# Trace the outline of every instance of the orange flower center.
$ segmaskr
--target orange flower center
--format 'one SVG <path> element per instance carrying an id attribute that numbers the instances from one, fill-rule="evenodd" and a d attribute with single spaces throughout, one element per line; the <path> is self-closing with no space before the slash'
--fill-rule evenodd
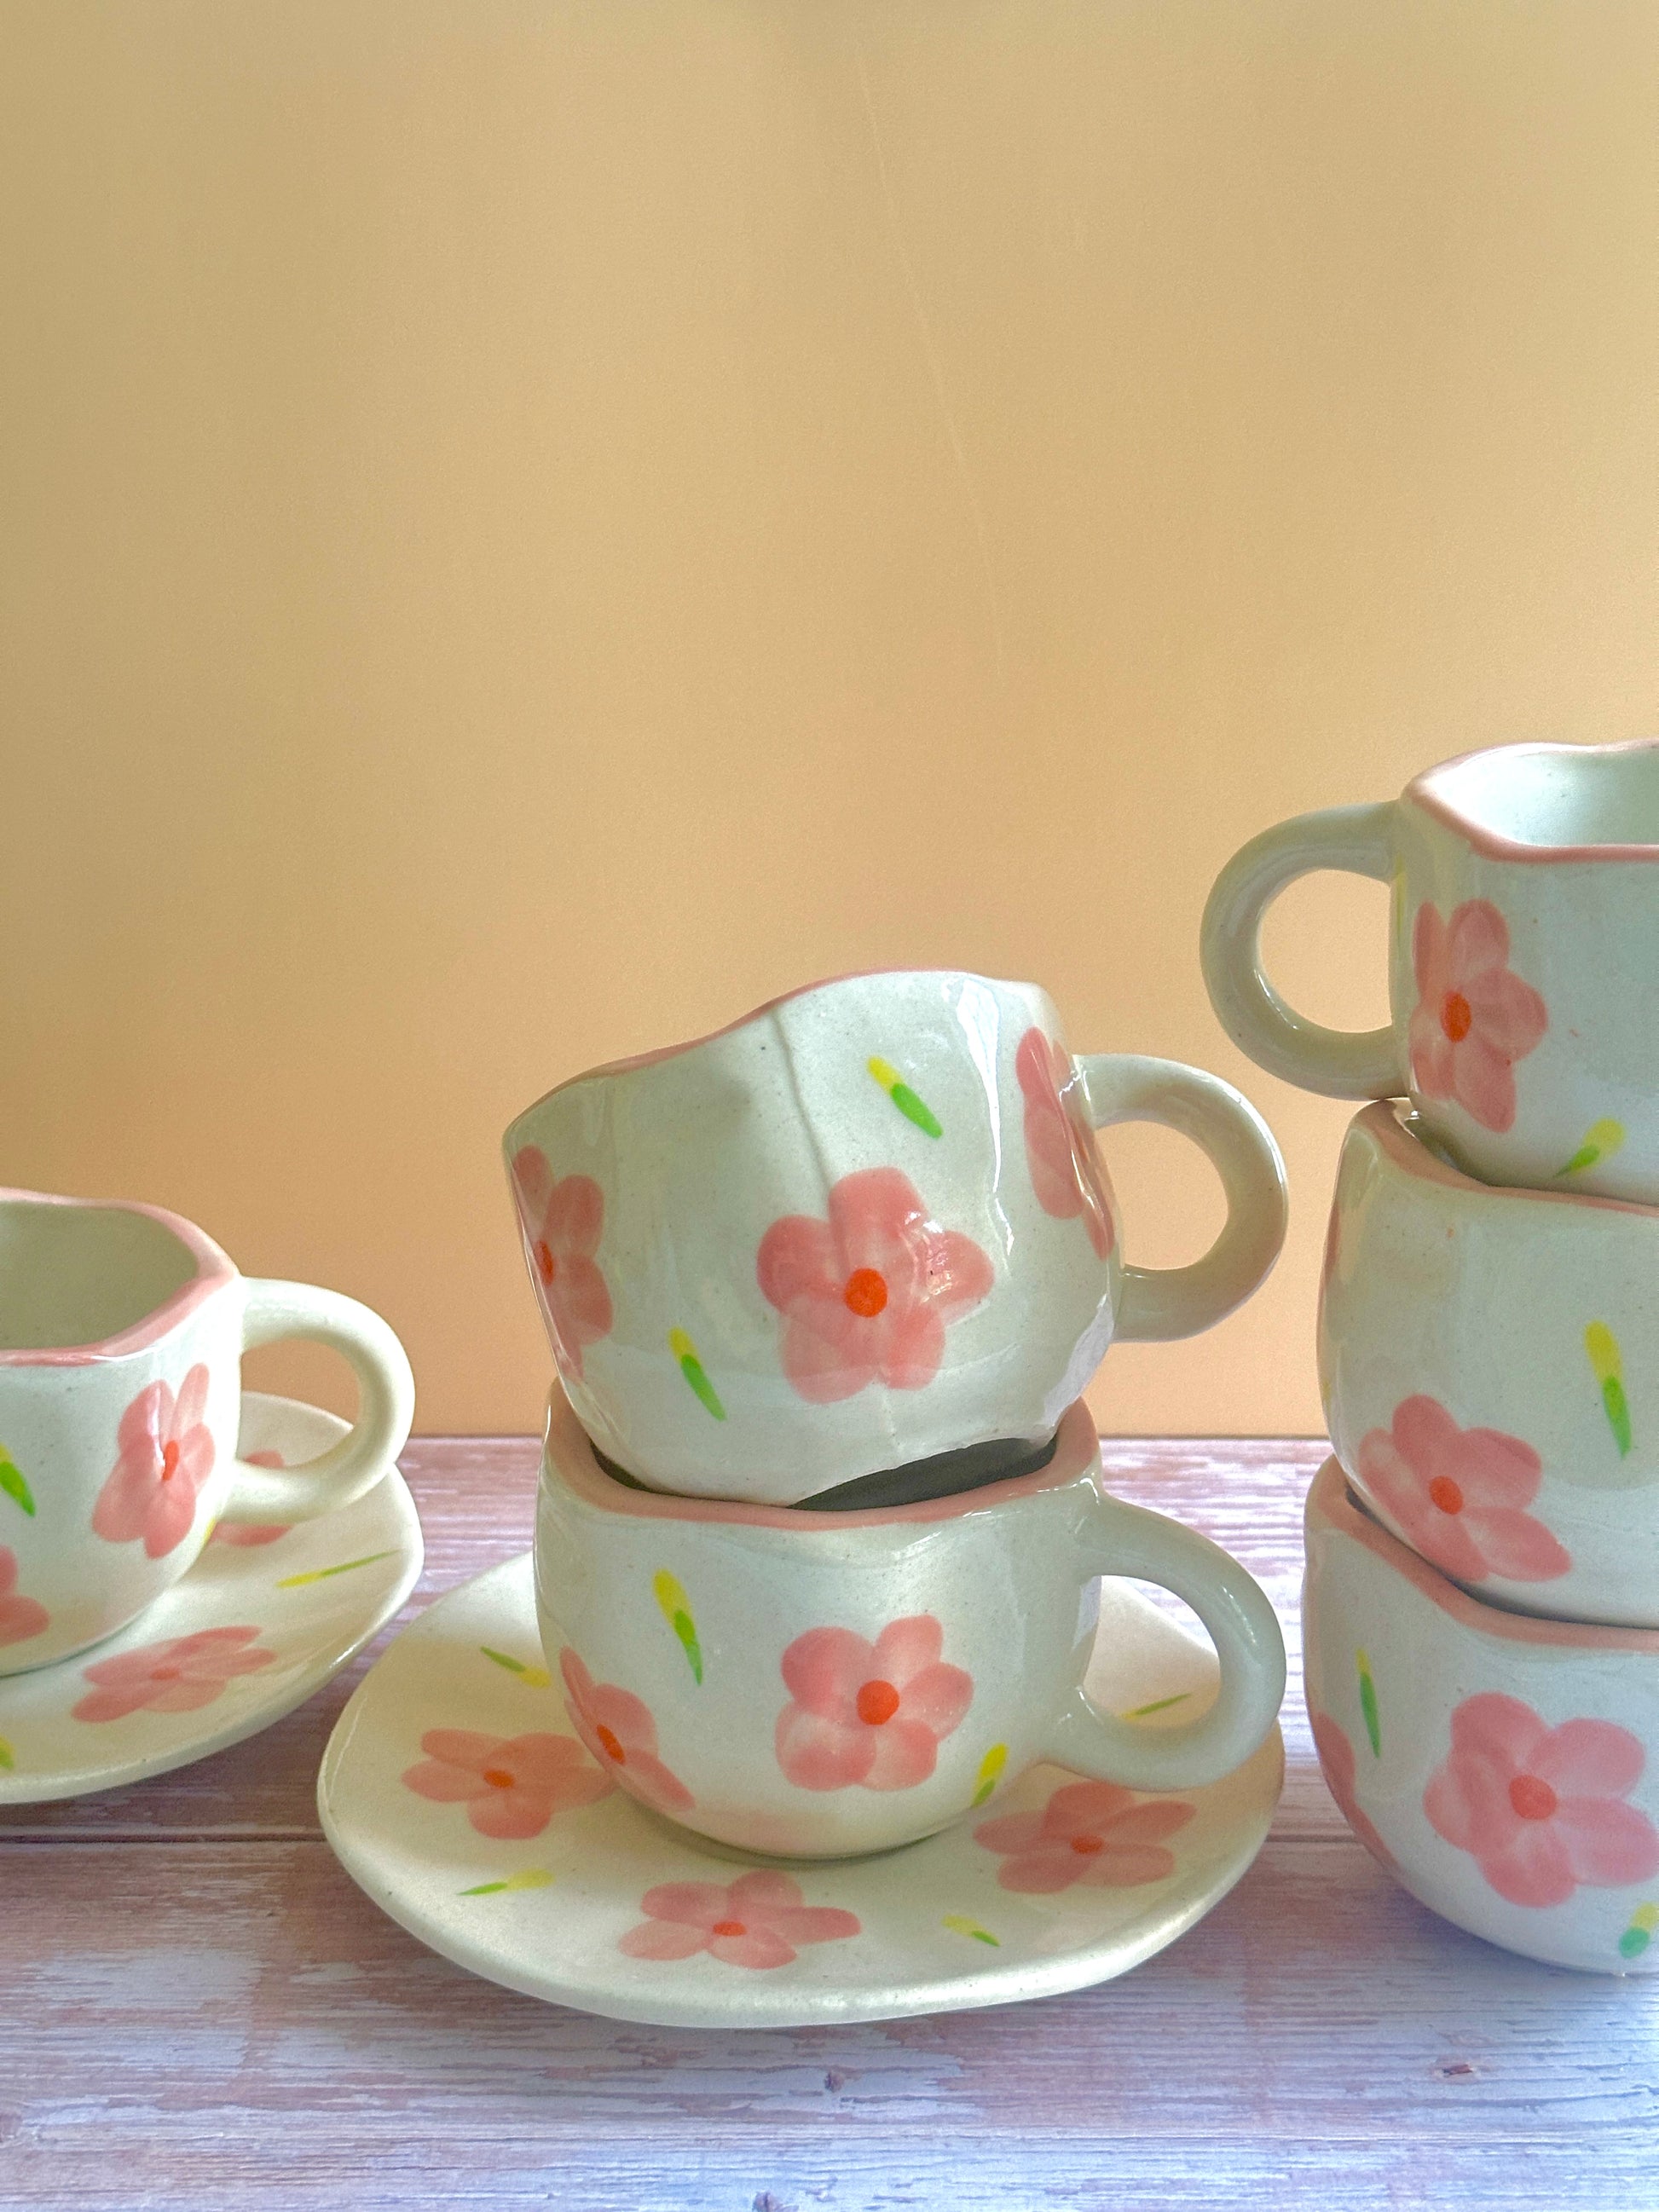
<path id="1" fill-rule="evenodd" d="M 550 1286 L 556 1274 L 556 1262 L 554 1254 L 545 1239 L 538 1239 L 533 1248 L 533 1255 L 538 1272 L 544 1285 Z"/>
<path id="2" fill-rule="evenodd" d="M 882 1274 L 872 1267 L 860 1267 L 853 1272 L 844 1286 L 843 1297 L 846 1304 L 855 1315 L 872 1319 L 884 1311 L 889 1298 L 888 1287 Z"/>
<path id="3" fill-rule="evenodd" d="M 1473 1022 L 1472 1011 L 1466 996 L 1455 991 L 1447 994 L 1443 1005 L 1441 1018 L 1443 1029 L 1449 1039 L 1454 1042 L 1462 1042 L 1469 1033 Z"/>
<path id="4" fill-rule="evenodd" d="M 1462 1511 L 1464 1503 L 1463 1494 L 1458 1484 L 1451 1477 L 1442 1475 L 1433 1479 L 1428 1487 L 1428 1496 L 1433 1505 L 1447 1515 L 1455 1516 Z"/>
<path id="5" fill-rule="evenodd" d="M 741 1937 L 747 1932 L 745 1924 L 738 1920 L 727 1919 L 714 1923 L 710 1931 L 714 1936 L 722 1937 Z"/>
<path id="6" fill-rule="evenodd" d="M 161 1478 L 164 1482 L 173 1477 L 177 1471 L 180 1455 L 180 1449 L 177 1441 L 169 1441 L 162 1449 Z"/>
<path id="7" fill-rule="evenodd" d="M 856 1708 L 860 1719 L 872 1726 L 878 1726 L 889 1721 L 898 1710 L 901 1702 L 899 1691 L 889 1681 L 878 1679 L 866 1681 L 860 1686 L 856 1698 Z"/>
<path id="8" fill-rule="evenodd" d="M 1516 1814 L 1523 1820 L 1537 1821 L 1550 1819 L 1558 1809 L 1558 1798 L 1553 1788 L 1540 1778 L 1524 1773 L 1514 1777 L 1509 1786 L 1510 1801 Z"/>
<path id="9" fill-rule="evenodd" d="M 611 1760 L 618 1764 L 625 1764 L 626 1753 L 617 1737 L 610 1729 L 603 1724 L 595 1724 L 595 1733 L 604 1751 Z"/>
<path id="10" fill-rule="evenodd" d="M 494 1789 L 506 1789 L 513 1787 L 515 1778 L 510 1771 L 499 1768 L 482 1770 L 482 1779 Z"/>
<path id="11" fill-rule="evenodd" d="M 1070 1848 L 1076 1853 L 1085 1856 L 1092 1856 L 1099 1853 L 1103 1848 L 1103 1840 L 1100 1836 L 1091 1833 L 1085 1833 L 1075 1836 L 1070 1839 Z"/>

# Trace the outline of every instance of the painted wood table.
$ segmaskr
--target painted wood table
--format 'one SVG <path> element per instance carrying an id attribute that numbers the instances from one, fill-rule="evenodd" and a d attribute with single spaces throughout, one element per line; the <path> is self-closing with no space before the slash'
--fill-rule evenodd
<path id="1" fill-rule="evenodd" d="M 880 2024 L 745 2034 L 626 2027 L 511 1995 L 428 1954 L 358 1893 L 321 1840 L 313 1802 L 315 1770 L 334 1718 L 380 1644 L 312 1703 L 255 1740 L 146 1785 L 0 1817 L 0 2206 L 215 2212 L 215 2208 L 556 2207 L 567 2212 L 837 2212 L 1225 2206 L 1597 2208 L 1659 2206 L 1659 1982 L 1583 1978 L 1517 1960 L 1449 1929 L 1392 1887 L 1346 1832 L 1314 1763 L 1295 1662 L 1301 1497 L 1324 1449 L 1316 1443 L 1157 1441 L 1108 1445 L 1113 1487 L 1203 1528 L 1247 1563 L 1274 1598 L 1293 1650 L 1286 1792 L 1257 1864 L 1213 1914 L 1170 1950 L 1119 1982 L 1038 2003 Z M 427 1570 L 410 1608 L 529 1544 L 536 1448 L 528 1439 L 416 1441 L 403 1461 L 427 1528 Z"/>

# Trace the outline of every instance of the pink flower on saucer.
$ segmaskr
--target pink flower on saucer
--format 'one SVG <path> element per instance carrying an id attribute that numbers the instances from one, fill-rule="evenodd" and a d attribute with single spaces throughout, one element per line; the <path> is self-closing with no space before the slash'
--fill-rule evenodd
<path id="1" fill-rule="evenodd" d="M 234 1523 L 222 1521 L 216 1526 L 208 1541 L 234 1547 L 256 1547 L 270 1544 L 289 1534 L 291 1524 L 264 1524 Z M 287 1464 L 280 1453 L 270 1448 L 252 1451 L 241 1455 L 248 1464 L 280 1469 Z"/>
<path id="2" fill-rule="evenodd" d="M 796 1638 L 783 1654 L 781 1673 L 794 1700 L 777 1718 L 775 1740 L 776 1758 L 787 1779 L 799 1788 L 826 1791 L 857 1785 L 878 1791 L 908 1789 L 928 1779 L 936 1769 L 938 1744 L 957 1728 L 972 1702 L 973 1678 L 962 1668 L 941 1662 L 943 1629 L 935 1617 L 927 1613 L 890 1622 L 873 1644 L 844 1627 L 811 1629 Z"/>
<path id="3" fill-rule="evenodd" d="M 1315 1744 L 1328 1788 L 1355 1837 L 1381 1865 L 1394 1872 L 1397 1863 L 1366 1814 L 1358 1805 L 1356 1792 L 1356 1758 L 1352 1745 L 1338 1723 L 1328 1716 L 1310 1710 L 1310 1716 Z"/>
<path id="4" fill-rule="evenodd" d="M 17 1592 L 18 1564 L 15 1553 L 9 1547 L 0 1547 L 0 1647 L 26 1641 L 44 1632 L 51 1621 L 47 1609 L 35 1600 Z"/>
<path id="5" fill-rule="evenodd" d="M 1413 1089 L 1424 1098 L 1454 1101 L 1483 1127 L 1500 1133 L 1511 1128 L 1517 1100 L 1512 1065 L 1535 1048 L 1548 1028 L 1547 1009 L 1539 993 L 1509 969 L 1510 934 L 1503 915 L 1487 900 L 1470 900 L 1458 906 L 1446 922 L 1431 902 L 1419 906 L 1414 921 L 1413 957 L 1419 1001 L 1409 1021 L 1408 1041 Z"/>
<path id="6" fill-rule="evenodd" d="M 643 1895 L 640 1907 L 649 1917 L 619 1939 L 619 1949 L 634 1959 L 677 1961 L 705 1951 L 726 1965 L 758 1970 L 791 1965 L 797 1956 L 797 1947 L 851 1937 L 862 1932 L 857 1916 L 841 1908 L 805 1906 L 799 1884 L 780 1871 L 755 1869 L 726 1886 L 707 1882 L 676 1882 L 656 1886 Z"/>
<path id="7" fill-rule="evenodd" d="M 1579 1885 L 1610 1887 L 1650 1881 L 1659 1871 L 1659 1832 L 1645 1814 L 1625 1801 L 1644 1770 L 1644 1752 L 1638 1738 L 1622 1727 L 1599 1719 L 1574 1719 L 1552 1729 L 1523 1701 L 1487 1692 L 1465 1699 L 1452 1715 L 1450 1751 L 1424 1790 L 1424 1811 L 1440 1837 L 1475 1858 L 1485 1878 L 1498 1893 L 1515 1905 L 1539 1908 L 1565 1903 Z"/>
<path id="8" fill-rule="evenodd" d="M 567 1711 L 578 1735 L 603 1771 L 625 1790 L 658 1810 L 671 1814 L 691 1809 L 696 1802 L 691 1794 L 658 1755 L 657 1728 L 649 1710 L 639 1698 L 616 1685 L 597 1684 L 579 1656 L 567 1645 L 561 1653 L 560 1666 L 565 1688 Z"/>
<path id="9" fill-rule="evenodd" d="M 1537 1495 L 1542 1464 L 1536 1451 L 1520 1439 L 1489 1428 L 1461 1429 L 1442 1404 L 1429 1395 L 1417 1395 L 1397 1406 L 1391 1431 L 1370 1430 L 1358 1449 L 1358 1475 L 1416 1551 L 1456 1581 L 1475 1582 L 1492 1575 L 1527 1582 L 1553 1579 L 1571 1571 L 1571 1557 L 1544 1524 L 1522 1509 Z"/>
<path id="10" fill-rule="evenodd" d="M 204 1420 L 209 1388 L 209 1368 L 199 1363 L 190 1369 L 176 1396 L 167 1381 L 156 1379 L 143 1389 L 125 1409 L 118 1429 L 118 1457 L 94 1504 L 91 1525 L 95 1534 L 113 1543 L 143 1540 L 147 1555 L 154 1559 L 169 1553 L 188 1534 L 194 1522 L 197 1498 L 216 1464 L 213 1438 Z"/>
<path id="11" fill-rule="evenodd" d="M 580 1172 L 556 1180 L 544 1154 L 537 1146 L 525 1146 L 513 1158 L 513 1181 L 532 1274 L 555 1344 L 564 1364 L 579 1379 L 582 1375 L 584 1349 L 611 1333 L 614 1310 L 605 1279 L 594 1258 L 603 1232 L 605 1200 L 599 1184 Z"/>
<path id="12" fill-rule="evenodd" d="M 540 1834 L 559 1812 L 595 1802 L 609 1794 L 611 1784 L 606 1775 L 587 1763 L 580 1746 L 570 1737 L 540 1731 L 505 1739 L 471 1730 L 438 1729 L 424 1732 L 420 1744 L 426 1759 L 403 1772 L 404 1785 L 432 1802 L 465 1804 L 471 1826 L 480 1833 L 498 1839 L 525 1840 Z"/>
<path id="13" fill-rule="evenodd" d="M 1113 1249 L 1114 1230 L 1093 1132 L 1083 1099 L 1081 1080 L 1068 1053 L 1034 1024 L 1024 1036 L 1016 1053 L 1015 1071 L 1024 1100 L 1024 1135 L 1034 1194 L 1046 1213 L 1062 1219 L 1080 1215 L 1097 1255 L 1103 1261 Z"/>
<path id="14" fill-rule="evenodd" d="M 844 1400 L 877 1382 L 892 1389 L 921 1389 L 933 1379 L 943 1359 L 945 1327 L 969 1312 L 991 1290 L 994 1278 L 991 1260 L 973 1239 L 934 1223 L 909 1180 L 896 1167 L 858 1170 L 840 1179 L 828 1193 L 828 1221 L 798 1214 L 778 1218 L 765 1232 L 757 1252 L 757 1275 L 763 1294 L 784 1317 L 780 1358 L 787 1377 L 803 1398 L 821 1405 Z"/>
<path id="15" fill-rule="evenodd" d="M 1042 1811 L 1008 1814 L 978 1826 L 974 1832 L 975 1842 L 1005 1857 L 997 1876 L 1000 1887 L 1020 1893 L 1048 1894 L 1073 1887 L 1133 1887 L 1163 1879 L 1174 1871 L 1176 1862 L 1164 1840 L 1190 1822 L 1196 1808 L 1185 1802 L 1139 1801 L 1128 1789 L 1106 1781 L 1084 1781 L 1064 1785 L 1054 1790 Z"/>
<path id="16" fill-rule="evenodd" d="M 260 1630 L 252 1626 L 228 1626 L 210 1629 L 130 1650 L 83 1668 L 84 1678 L 95 1686 L 72 1708 L 73 1717 L 89 1723 L 115 1721 L 143 1710 L 169 1713 L 193 1711 L 216 1701 L 231 1680 L 267 1667 L 277 1655 L 256 1644 Z"/>

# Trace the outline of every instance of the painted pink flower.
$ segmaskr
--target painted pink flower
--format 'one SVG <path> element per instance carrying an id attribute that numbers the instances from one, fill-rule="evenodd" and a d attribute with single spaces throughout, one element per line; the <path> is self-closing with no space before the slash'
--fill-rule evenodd
<path id="1" fill-rule="evenodd" d="M 580 1379 L 585 1348 L 611 1333 L 613 1310 L 608 1286 L 594 1258 L 603 1231 L 605 1200 L 600 1185 L 591 1177 L 577 1172 L 556 1180 L 544 1154 L 536 1146 L 525 1146 L 514 1158 L 513 1174 L 526 1249 L 538 1291 L 557 1349 L 566 1367 Z"/>
<path id="2" fill-rule="evenodd" d="M 639 1698 L 614 1684 L 596 1684 L 584 1663 L 568 1645 L 561 1653 L 560 1667 L 565 1687 L 567 1711 L 578 1735 L 605 1774 L 646 1803 L 666 1814 L 690 1809 L 696 1803 L 691 1794 L 659 1757 L 656 1728 L 649 1710 Z"/>
<path id="3" fill-rule="evenodd" d="M 1491 1428 L 1461 1429 L 1443 1407 L 1431 1396 L 1418 1394 L 1397 1406 L 1391 1431 L 1371 1430 L 1361 1440 L 1358 1453 L 1358 1475 L 1419 1553 L 1456 1580 L 1474 1583 L 1492 1574 L 1526 1583 L 1555 1578 L 1571 1571 L 1571 1557 L 1545 1525 L 1522 1509 L 1535 1498 L 1542 1476 L 1539 1455 L 1522 1440 Z"/>
<path id="4" fill-rule="evenodd" d="M 1310 1710 L 1310 1717 L 1314 1741 L 1328 1788 L 1355 1837 L 1382 1867 L 1395 1871 L 1397 1863 L 1370 1819 L 1358 1803 L 1356 1793 L 1356 1756 L 1352 1744 L 1341 1727 L 1328 1716 Z"/>
<path id="5" fill-rule="evenodd" d="M 167 1713 L 193 1711 L 216 1701 L 231 1680 L 267 1667 L 277 1655 L 255 1644 L 261 1631 L 252 1626 L 213 1628 L 131 1650 L 85 1668 L 82 1674 L 95 1687 L 73 1707 L 73 1717 L 85 1722 L 112 1722 L 143 1709 Z"/>
<path id="6" fill-rule="evenodd" d="M 1484 1127 L 1501 1133 L 1513 1126 L 1517 1100 L 1512 1065 L 1538 1046 L 1549 1024 L 1542 996 L 1509 969 L 1509 930 L 1501 912 L 1487 900 L 1470 900 L 1458 906 L 1446 922 L 1431 902 L 1419 907 L 1413 927 L 1413 963 L 1419 1001 L 1409 1021 L 1408 1041 L 1413 1088 L 1424 1098 L 1453 1100 Z"/>
<path id="7" fill-rule="evenodd" d="M 47 1609 L 37 1601 L 17 1592 L 18 1563 L 15 1553 L 9 1547 L 0 1547 L 0 1647 L 26 1641 L 44 1632 L 51 1621 Z"/>
<path id="8" fill-rule="evenodd" d="M 920 1389 L 933 1380 L 944 1357 L 945 1326 L 963 1317 L 986 1297 L 994 1279 L 991 1260 L 972 1239 L 934 1223 L 908 1179 L 896 1167 L 858 1170 L 840 1179 L 828 1193 L 828 1221 L 804 1215 L 783 1216 L 767 1229 L 757 1250 L 757 1273 L 762 1292 L 784 1317 L 781 1358 L 789 1382 L 811 1403 L 827 1404 L 850 1397 L 874 1382 L 896 1389 Z"/>
<path id="9" fill-rule="evenodd" d="M 208 1540 L 231 1547 L 255 1547 L 270 1544 L 289 1534 L 291 1524 L 255 1524 L 220 1522 Z M 280 1469 L 287 1464 L 279 1451 L 267 1448 L 241 1455 L 248 1464 Z"/>
<path id="10" fill-rule="evenodd" d="M 118 1427 L 118 1459 L 94 1504 L 91 1525 L 95 1534 L 113 1543 L 143 1539 L 147 1556 L 155 1559 L 172 1551 L 188 1534 L 194 1522 L 197 1499 L 215 1464 L 214 1440 L 204 1420 L 209 1388 L 209 1368 L 199 1363 L 188 1371 L 176 1396 L 164 1379 L 150 1382 L 128 1406 Z"/>
<path id="11" fill-rule="evenodd" d="M 909 1788 L 927 1780 L 935 1771 L 938 1744 L 960 1724 L 973 1698 L 973 1679 L 964 1669 L 940 1662 L 944 1631 L 935 1617 L 926 1613 L 890 1622 L 873 1644 L 848 1629 L 823 1626 L 796 1638 L 783 1655 L 781 1673 L 794 1700 L 777 1718 L 775 1740 L 776 1759 L 787 1781 L 802 1789 L 826 1791 L 856 1785 L 881 1791 Z"/>
<path id="12" fill-rule="evenodd" d="M 1625 1802 L 1644 1771 L 1645 1753 L 1637 1736 L 1605 1720 L 1575 1719 L 1552 1729 L 1523 1701 L 1489 1692 L 1466 1698 L 1452 1715 L 1450 1751 L 1427 1784 L 1422 1803 L 1431 1826 L 1443 1839 L 1475 1857 L 1486 1881 L 1505 1899 L 1520 1906 L 1547 1907 L 1571 1899 L 1577 1886 L 1614 1887 L 1648 1881 L 1659 1872 L 1659 1832 L 1644 1813 Z"/>
<path id="13" fill-rule="evenodd" d="M 798 1883 L 780 1871 L 755 1869 L 726 1886 L 706 1882 L 675 1882 L 658 1886 L 645 1893 L 641 1905 L 648 1918 L 619 1939 L 619 1948 L 632 1958 L 676 1961 L 705 1951 L 726 1965 L 764 1970 L 793 1963 L 798 1947 L 859 1936 L 862 1924 L 854 1913 L 839 1908 L 805 1906 Z"/>
<path id="14" fill-rule="evenodd" d="M 1114 1229 L 1094 1136 L 1083 1097 L 1080 1078 L 1066 1050 L 1034 1025 L 1026 1031 L 1017 1050 L 1014 1069 L 1024 1098 L 1024 1133 L 1033 1190 L 1042 1209 L 1052 1217 L 1067 1219 L 1080 1215 L 1097 1256 L 1104 1260 L 1114 1246 Z"/>
<path id="15" fill-rule="evenodd" d="M 1193 1819 L 1195 1808 L 1182 1802 L 1137 1801 L 1130 1790 L 1106 1781 L 1083 1781 L 1056 1788 L 1042 1810 L 1006 1814 L 976 1826 L 974 1839 L 1005 1859 L 998 1873 L 999 1886 L 1012 1892 L 1047 1895 L 1073 1886 L 1129 1887 L 1159 1880 L 1174 1872 L 1175 1858 L 1164 1842 Z"/>
<path id="16" fill-rule="evenodd" d="M 425 1759 L 404 1771 L 402 1778 L 407 1788 L 433 1802 L 465 1804 L 471 1826 L 481 1834 L 500 1839 L 525 1840 L 540 1834 L 557 1813 L 597 1801 L 610 1793 L 609 1777 L 586 1762 L 581 1747 L 570 1737 L 540 1731 L 505 1739 L 471 1730 L 439 1729 L 426 1731 L 420 1742 Z"/>

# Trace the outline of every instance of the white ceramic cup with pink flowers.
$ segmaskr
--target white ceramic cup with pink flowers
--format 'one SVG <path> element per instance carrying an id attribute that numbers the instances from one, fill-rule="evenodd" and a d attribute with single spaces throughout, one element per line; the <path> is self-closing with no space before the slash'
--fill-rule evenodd
<path id="1" fill-rule="evenodd" d="M 504 1144 L 524 1246 L 562 1382 L 591 1436 L 629 1474 L 662 1490 L 787 1504 L 861 1476 L 1000 1439 L 1022 1450 L 1050 1437 L 1115 1339 L 1172 1339 L 1210 1327 L 1255 1288 L 1277 1256 L 1286 1218 L 1282 1168 L 1270 1134 L 1249 1103 L 1217 1079 L 1168 1061 L 1110 1054 L 1072 1059 L 1052 1003 L 1037 988 L 949 971 L 854 975 L 799 991 L 696 1042 L 575 1077 L 518 1117 Z M 1127 1265 L 1094 1130 L 1133 1119 L 1179 1128 L 1211 1157 L 1223 1182 L 1229 1216 L 1211 1252 L 1188 1267 L 1157 1271 Z"/>
<path id="2" fill-rule="evenodd" d="M 550 1399 L 534 1547 L 541 1638 L 575 1731 L 610 1779 L 656 1812 L 731 1847 L 784 1856 L 837 1856 L 884 1849 L 932 1833 L 985 1803 L 1040 1759 L 1144 1791 L 1201 1786 L 1231 1771 L 1265 1740 L 1283 1697 L 1285 1650 L 1270 1603 L 1243 1569 L 1199 1534 L 1104 1494 L 1094 1423 L 1080 1401 L 1065 1413 L 1048 1464 L 1024 1476 L 922 1504 L 848 1513 L 665 1496 L 614 1479 L 556 1388 Z M 1098 1577 L 1127 1575 L 1173 1589 L 1196 1612 L 1218 1649 L 1221 1676 L 1215 1704 L 1190 1716 L 1181 1699 L 1139 1718 L 1100 1711 L 1081 1686 L 1095 1641 Z"/>
<path id="3" fill-rule="evenodd" d="M 94 1644 L 125 1626 L 191 1567 L 216 1521 L 269 1525 L 306 1520 L 349 1504 L 381 1478 L 408 1436 L 414 1391 L 408 1360 L 388 1325 L 353 1299 L 307 1285 L 246 1279 L 203 1231 L 161 1208 L 0 1190 L 0 1676 L 51 1663 Z M 361 1408 L 354 1428 L 307 1466 L 279 1470 L 237 1459 L 242 1351 L 289 1336 L 316 1340 L 342 1352 L 357 1377 Z"/>
<path id="4" fill-rule="evenodd" d="M 1481 1602 L 1442 1576 L 1363 1511 L 1334 1458 L 1317 1475 L 1307 1499 L 1303 1616 L 1304 1682 L 1312 1732 L 1328 1785 L 1358 1838 L 1407 1890 L 1449 1921 L 1511 1950 L 1558 1965 L 1618 1973 L 1659 1966 L 1659 1633 L 1531 1618 Z"/>
<path id="5" fill-rule="evenodd" d="M 1304 1088 L 1346 1098 L 1410 1095 L 1427 1127 L 1469 1172 L 1490 1182 L 1582 1191 L 1659 1204 L 1659 741 L 1597 746 L 1528 744 L 1468 754 L 1417 776 L 1397 801 L 1328 810 L 1290 820 L 1255 838 L 1221 872 L 1203 917 L 1202 956 L 1210 996 L 1229 1034 L 1266 1070 Z M 1291 880 L 1319 869 L 1353 872 L 1391 884 L 1390 1024 L 1365 1034 L 1323 1028 L 1288 1007 L 1261 969 L 1258 938 L 1264 909 Z"/>
<path id="6" fill-rule="evenodd" d="M 1318 1310 L 1318 1364 L 1328 1434 L 1349 1478 L 1384 1523 L 1448 1576 L 1505 1605 L 1565 1618 L 1659 1627 L 1659 1210 L 1599 1198 L 1486 1185 L 1461 1172 L 1425 1136 L 1419 1119 L 1400 1102 L 1376 1103 L 1355 1115 L 1340 1153 Z"/>

